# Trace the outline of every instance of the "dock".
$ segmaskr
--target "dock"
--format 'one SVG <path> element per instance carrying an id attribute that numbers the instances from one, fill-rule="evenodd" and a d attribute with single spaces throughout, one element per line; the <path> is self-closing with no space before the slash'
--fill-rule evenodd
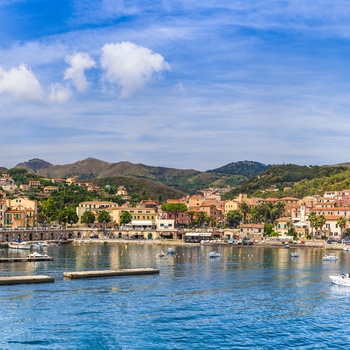
<path id="1" fill-rule="evenodd" d="M 52 283 L 54 282 L 54 278 L 49 276 L 41 275 L 30 275 L 28 276 L 4 276 L 0 277 L 0 285 L 7 285 L 24 284 L 28 284 L 47 283 Z"/>
<path id="2" fill-rule="evenodd" d="M 0 263 L 17 262 L 30 262 L 47 261 L 52 261 L 53 259 L 53 257 L 12 257 L 10 258 L 0 258 Z"/>
<path id="3" fill-rule="evenodd" d="M 159 269 L 147 268 L 139 268 L 137 269 L 132 269 L 110 270 L 105 270 L 89 271 L 67 272 L 63 272 L 63 276 L 70 279 L 77 279 L 94 278 L 105 277 L 120 276 L 143 275 L 159 274 Z"/>

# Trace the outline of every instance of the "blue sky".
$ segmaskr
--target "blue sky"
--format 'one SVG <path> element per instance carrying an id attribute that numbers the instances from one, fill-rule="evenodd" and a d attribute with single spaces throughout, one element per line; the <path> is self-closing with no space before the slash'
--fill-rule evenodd
<path id="1" fill-rule="evenodd" d="M 252 160 L 267 164 L 293 163 L 302 165 L 333 164 L 350 161 L 348 150 L 350 130 L 350 7 L 346 0 L 283 0 L 178 1 L 158 0 L 0 0 L 0 145 L 1 149 L 0 166 L 10 167 L 33 158 L 40 158 L 55 164 L 65 164 L 92 157 L 111 162 L 123 161 L 184 169 L 208 170 L 241 160 Z"/>

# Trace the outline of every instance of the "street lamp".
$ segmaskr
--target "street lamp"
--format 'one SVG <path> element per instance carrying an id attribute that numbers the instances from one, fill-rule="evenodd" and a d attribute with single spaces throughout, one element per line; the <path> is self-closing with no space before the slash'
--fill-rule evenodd
<path id="1" fill-rule="evenodd" d="M 70 222 L 71 227 L 72 227 L 73 221 L 71 219 Z"/>

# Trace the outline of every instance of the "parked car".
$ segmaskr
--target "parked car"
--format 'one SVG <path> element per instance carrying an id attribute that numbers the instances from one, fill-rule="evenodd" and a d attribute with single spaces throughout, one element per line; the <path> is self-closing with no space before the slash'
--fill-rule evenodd
<path id="1" fill-rule="evenodd" d="M 338 242 L 334 239 L 328 239 L 326 243 L 329 244 L 337 243 Z"/>
<path id="2" fill-rule="evenodd" d="M 94 234 L 89 237 L 92 239 L 100 238 L 98 236 L 98 235 L 99 234 Z"/>

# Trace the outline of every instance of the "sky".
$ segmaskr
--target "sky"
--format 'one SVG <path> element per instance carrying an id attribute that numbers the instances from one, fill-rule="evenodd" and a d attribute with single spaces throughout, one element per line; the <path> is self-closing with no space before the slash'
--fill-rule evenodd
<path id="1" fill-rule="evenodd" d="M 39 158 L 54 164 L 69 164 L 90 157 L 114 163 L 122 161 L 180 169 L 211 170 L 236 161 L 249 160 L 270 164 L 328 165 L 350 161 L 348 149 L 350 144 L 350 7 L 347 0 L 172 0 L 0 0 L 0 165 L 9 168 L 33 158 Z"/>

